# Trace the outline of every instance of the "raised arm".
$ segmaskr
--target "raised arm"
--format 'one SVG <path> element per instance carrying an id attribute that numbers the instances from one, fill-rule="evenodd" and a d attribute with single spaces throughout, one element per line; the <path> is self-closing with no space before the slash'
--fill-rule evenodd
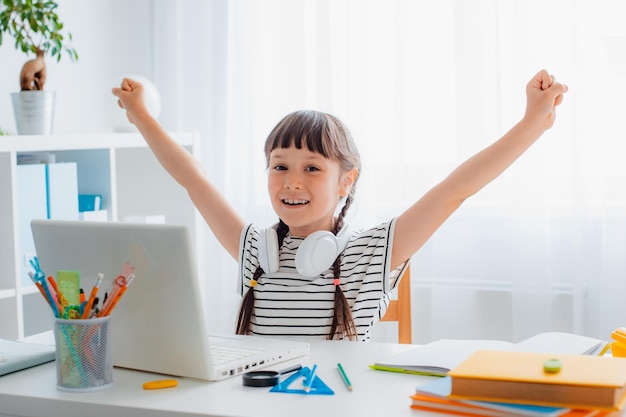
<path id="1" fill-rule="evenodd" d="M 497 141 L 461 164 L 446 178 L 429 191 L 397 219 L 394 236 L 392 258 L 392 268 L 409 259 L 432 235 L 447 218 L 469 197 L 473 195 L 498 176 L 520 156 L 548 129 L 553 125 L 555 117 L 555 109 L 561 102 L 568 87 L 558 83 L 543 69 L 526 85 L 527 104 L 525 114 L 522 120 Z"/>
<path id="2" fill-rule="evenodd" d="M 192 201 L 203 217 L 221 244 L 234 259 L 238 260 L 238 253 L 239 241 L 244 222 L 226 201 L 214 185 L 208 180 L 200 163 L 188 152 L 170 137 L 154 118 L 148 112 L 143 101 L 143 85 L 130 79 L 124 79 L 120 88 L 113 88 L 112 92 L 117 97 L 119 106 L 126 110 L 129 121 L 136 126 L 159 161 L 172 177 L 186 189 Z"/>

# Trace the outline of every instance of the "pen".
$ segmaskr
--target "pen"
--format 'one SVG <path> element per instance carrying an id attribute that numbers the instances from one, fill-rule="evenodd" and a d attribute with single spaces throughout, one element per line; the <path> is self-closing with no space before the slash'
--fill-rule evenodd
<path id="1" fill-rule="evenodd" d="M 315 375 L 317 368 L 317 364 L 314 364 L 305 383 L 304 392 L 309 393 L 316 375 Z"/>
<path id="2" fill-rule="evenodd" d="M 344 383 L 346 387 L 349 391 L 352 391 L 352 385 L 341 363 L 337 363 L 337 368 Z"/>
<path id="3" fill-rule="evenodd" d="M 103 274 L 99 273 L 95 283 L 91 291 L 88 301 L 83 310 L 82 319 L 84 319 L 88 318 L 90 313 L 100 285 L 103 278 Z"/>
<path id="4" fill-rule="evenodd" d="M 135 277 L 134 273 L 131 273 L 129 277 L 126 280 L 124 285 L 120 287 L 118 291 L 116 292 L 114 297 L 110 297 L 111 301 L 105 309 L 103 305 L 103 309 L 97 317 L 108 316 L 124 294 L 128 287 L 132 282 Z"/>
<path id="5" fill-rule="evenodd" d="M 134 267 L 127 262 L 124 265 L 120 274 L 114 281 L 110 290 L 108 298 L 107 298 L 105 293 L 105 298 L 103 302 L 102 309 L 103 312 L 109 309 L 109 305 L 115 298 L 120 289 L 126 285 L 128 279 L 134 272 Z"/>
<path id="6" fill-rule="evenodd" d="M 91 308 L 91 311 L 89 315 L 89 318 L 95 318 L 99 312 L 100 310 L 98 307 L 99 302 L 99 298 L 97 297 L 95 297 L 94 302 Z"/>

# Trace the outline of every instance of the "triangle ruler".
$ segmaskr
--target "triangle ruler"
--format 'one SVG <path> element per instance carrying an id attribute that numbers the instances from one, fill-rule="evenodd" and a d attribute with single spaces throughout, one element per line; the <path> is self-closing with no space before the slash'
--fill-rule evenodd
<path id="1" fill-rule="evenodd" d="M 310 369 L 307 367 L 303 367 L 300 371 L 290 376 L 273 387 L 269 392 L 278 392 L 295 394 L 316 395 L 334 395 L 334 391 L 331 389 L 316 375 L 309 391 L 305 391 L 304 386 L 304 382 L 310 373 Z"/>

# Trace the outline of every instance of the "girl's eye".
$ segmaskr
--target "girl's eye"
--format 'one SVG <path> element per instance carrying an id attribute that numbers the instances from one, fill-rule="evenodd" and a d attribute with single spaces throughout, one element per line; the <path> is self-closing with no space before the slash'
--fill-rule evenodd
<path id="1" fill-rule="evenodd" d="M 288 168 L 284 165 L 278 164 L 279 165 L 275 165 L 273 169 L 278 171 L 282 171 L 287 169 Z"/>
<path id="2" fill-rule="evenodd" d="M 314 166 L 308 166 L 305 170 L 309 172 L 321 171 L 320 170 L 318 167 Z"/>

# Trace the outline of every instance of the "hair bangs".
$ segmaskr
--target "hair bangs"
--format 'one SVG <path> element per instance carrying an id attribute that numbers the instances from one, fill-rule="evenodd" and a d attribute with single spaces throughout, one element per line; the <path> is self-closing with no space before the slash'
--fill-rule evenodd
<path id="1" fill-rule="evenodd" d="M 290 148 L 293 144 L 297 149 L 301 149 L 305 148 L 312 152 L 318 153 L 327 158 L 336 159 L 336 155 L 329 153 L 329 146 L 332 147 L 333 140 L 329 135 L 329 121 L 323 113 L 311 111 L 298 111 L 287 116 L 273 129 L 268 138 L 265 145 L 265 153 L 268 160 L 272 150 L 279 148 Z"/>

